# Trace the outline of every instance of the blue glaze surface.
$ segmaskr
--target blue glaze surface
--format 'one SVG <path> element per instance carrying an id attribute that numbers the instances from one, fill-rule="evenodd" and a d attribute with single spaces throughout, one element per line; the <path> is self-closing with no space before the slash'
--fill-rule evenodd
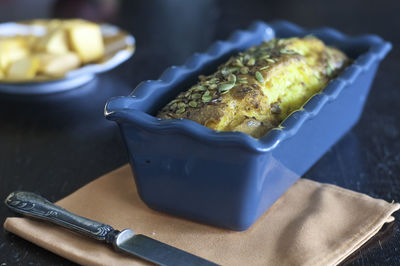
<path id="1" fill-rule="evenodd" d="M 237 31 L 226 41 L 217 41 L 206 53 L 193 55 L 183 66 L 174 66 L 166 70 L 161 76 L 159 80 L 142 82 L 129 96 L 111 98 L 105 106 L 105 116 L 119 124 L 126 146 L 139 193 L 143 201 L 151 208 L 201 222 L 239 231 L 247 229 L 303 174 L 338 140 L 358 121 L 379 63 L 391 48 L 389 43 L 374 35 L 367 35 L 356 37 L 349 37 L 329 28 L 306 30 L 288 22 L 280 21 L 271 23 L 256 22 L 246 31 Z M 354 60 L 353 64 L 346 68 L 339 77 L 331 81 L 321 93 L 314 96 L 300 110 L 293 113 L 276 129 L 272 130 L 261 139 L 255 139 L 243 133 L 237 132 L 217 132 L 187 119 L 177 120 L 160 120 L 154 116 L 158 110 L 171 100 L 181 91 L 186 89 L 195 83 L 199 74 L 211 73 L 232 54 L 275 37 L 303 36 L 313 34 L 328 44 L 339 48 Z"/>

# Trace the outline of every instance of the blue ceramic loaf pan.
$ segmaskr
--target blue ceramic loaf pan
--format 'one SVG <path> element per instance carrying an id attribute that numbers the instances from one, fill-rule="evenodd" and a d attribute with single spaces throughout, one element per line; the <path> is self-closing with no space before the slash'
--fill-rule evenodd
<path id="1" fill-rule="evenodd" d="M 204 54 L 195 53 L 183 66 L 173 66 L 167 69 L 158 80 L 141 82 L 130 96 L 111 98 L 105 106 L 105 115 L 108 119 L 116 121 L 119 125 L 128 151 L 130 162 L 140 197 L 150 208 L 200 222 L 239 231 L 247 229 L 302 175 L 337 141 L 356 123 L 360 116 L 378 65 L 391 48 L 389 43 L 374 35 L 366 35 L 358 37 L 349 37 L 329 28 L 306 30 L 287 22 L 281 21 L 268 24 L 256 22 L 248 30 L 235 32 L 227 41 L 217 41 Z M 155 117 L 156 113 L 179 93 L 196 83 L 198 74 L 210 74 L 231 55 L 263 41 L 278 37 L 304 36 L 312 33 L 329 45 L 339 48 L 354 60 L 353 64 L 346 68 L 339 77 L 331 81 L 321 93 L 314 96 L 299 110 L 293 113 L 277 128 L 271 131 L 260 140 L 239 132 L 217 132 L 187 119 L 177 120 L 161 120 Z"/>

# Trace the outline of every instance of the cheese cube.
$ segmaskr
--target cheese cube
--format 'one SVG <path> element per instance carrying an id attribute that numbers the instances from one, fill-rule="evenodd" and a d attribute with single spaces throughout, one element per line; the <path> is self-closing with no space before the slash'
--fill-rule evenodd
<path id="1" fill-rule="evenodd" d="M 40 66 L 39 67 L 39 72 L 47 75 L 56 76 L 64 76 L 67 72 L 80 66 L 81 62 L 80 58 L 75 53 L 69 52 L 64 54 L 38 54 L 34 55 L 39 59 Z"/>
<path id="2" fill-rule="evenodd" d="M 68 52 L 69 51 L 67 35 L 66 31 L 62 28 L 56 28 L 54 29 L 49 31 L 49 33 L 39 39 L 37 43 L 36 42 L 35 50 L 39 52 L 49 53 L 56 54 L 63 54 Z"/>
<path id="3" fill-rule="evenodd" d="M 8 37 L 6 38 L 1 38 L 0 41 L 0 67 L 4 72 L 8 68 L 11 63 L 19 59 L 27 56 L 29 52 L 27 48 L 27 44 L 25 40 L 21 38 L 17 37 Z"/>
<path id="4" fill-rule="evenodd" d="M 102 58 L 104 54 L 104 46 L 101 31 L 99 25 L 93 23 L 80 21 L 73 21 L 67 26 L 69 34 L 70 45 L 73 51 L 76 52 L 81 59 L 83 63 L 87 63 L 92 62 L 98 60 Z"/>
<path id="5" fill-rule="evenodd" d="M 25 57 L 23 58 L 18 60 L 12 63 L 9 67 L 7 73 L 7 79 L 18 80 L 18 81 L 23 80 L 32 79 L 36 74 L 38 70 L 39 66 L 39 61 L 37 58 L 33 57 Z"/>

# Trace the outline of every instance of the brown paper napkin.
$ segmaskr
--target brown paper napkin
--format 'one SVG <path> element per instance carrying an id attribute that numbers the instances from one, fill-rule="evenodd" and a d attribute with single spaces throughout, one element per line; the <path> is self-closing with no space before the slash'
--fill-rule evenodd
<path id="1" fill-rule="evenodd" d="M 248 231 L 236 232 L 217 228 L 185 220 L 151 210 L 139 199 L 129 166 L 124 166 L 92 182 L 57 203 L 63 207 L 80 215 L 112 225 L 116 229 L 132 228 L 136 233 L 141 233 L 223 265 L 336 265 L 367 241 L 386 223 L 394 220 L 391 214 L 400 208 L 400 203 L 391 203 L 331 185 L 322 184 L 302 178 L 290 188 Z M 142 265 L 147 263 L 137 258 L 115 252 L 109 246 L 70 232 L 57 226 L 25 218 L 8 218 L 4 225 L 5 229 L 61 256 L 80 264 L 89 265 Z"/>

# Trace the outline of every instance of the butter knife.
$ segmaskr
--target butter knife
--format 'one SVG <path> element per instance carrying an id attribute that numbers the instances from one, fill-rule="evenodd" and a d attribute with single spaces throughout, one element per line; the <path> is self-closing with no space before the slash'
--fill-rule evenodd
<path id="1" fill-rule="evenodd" d="M 214 263 L 184 251 L 141 234 L 136 234 L 130 229 L 126 229 L 119 231 L 110 226 L 72 213 L 50 202 L 44 198 L 34 193 L 21 191 L 17 191 L 12 193 L 6 198 L 5 203 L 11 210 L 28 216 L 45 220 L 62 226 L 66 228 L 112 245 L 116 251 L 120 251 L 131 254 L 158 265 L 186 265 L 205 265 L 218 265 Z"/>

